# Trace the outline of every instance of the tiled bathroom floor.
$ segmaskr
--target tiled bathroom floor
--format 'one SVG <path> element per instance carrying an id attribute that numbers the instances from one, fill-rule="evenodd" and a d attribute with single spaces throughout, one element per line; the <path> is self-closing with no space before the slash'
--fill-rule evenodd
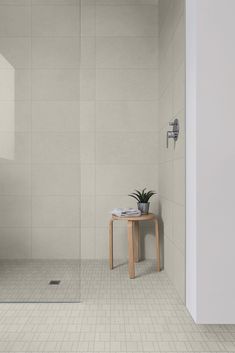
<path id="1" fill-rule="evenodd" d="M 145 261 L 137 264 L 137 278 L 133 280 L 128 280 L 127 269 L 127 264 L 117 266 L 113 271 L 109 271 L 107 261 L 87 261 L 82 263 L 82 278 L 81 282 L 82 294 L 81 303 L 65 304 L 0 304 L 0 352 L 22 353 L 29 352 L 62 352 L 66 353 L 79 352 L 168 352 L 235 352 L 235 325 L 195 325 L 164 272 L 155 273 L 155 262 Z"/>
<path id="2" fill-rule="evenodd" d="M 0 260 L 0 303 L 3 302 L 78 302 L 80 298 L 81 286 L 80 261 L 76 260 Z M 60 280 L 59 285 L 50 285 L 51 280 Z"/>

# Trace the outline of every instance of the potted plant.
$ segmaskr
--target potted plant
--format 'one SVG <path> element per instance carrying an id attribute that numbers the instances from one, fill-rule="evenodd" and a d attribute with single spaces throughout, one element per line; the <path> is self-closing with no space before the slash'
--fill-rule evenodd
<path id="1" fill-rule="evenodd" d="M 157 193 L 151 190 L 149 191 L 145 191 L 146 189 L 145 187 L 142 191 L 136 190 L 132 193 L 127 196 L 129 196 L 137 200 L 137 206 L 139 210 L 140 212 L 141 210 L 141 214 L 148 214 L 149 210 L 149 206 L 150 204 L 149 200 L 152 196 L 156 194 Z"/>

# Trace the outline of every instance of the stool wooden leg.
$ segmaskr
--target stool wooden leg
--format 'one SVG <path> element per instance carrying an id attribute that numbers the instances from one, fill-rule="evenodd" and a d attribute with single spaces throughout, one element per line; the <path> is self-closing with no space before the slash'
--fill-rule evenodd
<path id="1" fill-rule="evenodd" d="M 135 278 L 135 272 L 134 255 L 134 251 L 133 226 L 133 221 L 128 221 L 128 257 L 129 259 L 128 264 L 129 272 L 129 276 L 131 279 Z"/>
<path id="2" fill-rule="evenodd" d="M 160 241 L 159 237 L 158 222 L 156 218 L 155 223 L 155 228 L 156 244 L 156 248 L 157 264 L 157 272 L 160 272 Z"/>
<path id="3" fill-rule="evenodd" d="M 110 270 L 114 269 L 113 268 L 113 220 L 110 220 L 109 227 L 109 262 Z"/>
<path id="4" fill-rule="evenodd" d="M 135 226 L 134 231 L 135 229 L 134 236 L 134 260 L 135 262 L 139 262 L 139 258 L 140 254 L 139 252 L 140 248 L 139 249 L 140 245 L 140 237 L 139 222 L 137 221 L 134 222 L 134 228 Z"/>

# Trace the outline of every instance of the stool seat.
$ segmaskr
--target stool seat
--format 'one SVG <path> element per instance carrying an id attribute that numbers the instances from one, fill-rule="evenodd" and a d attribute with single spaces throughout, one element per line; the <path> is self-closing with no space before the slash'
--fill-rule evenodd
<path id="1" fill-rule="evenodd" d="M 133 221 L 149 221 L 154 220 L 156 219 L 156 215 L 152 213 L 149 213 L 149 214 L 137 216 L 129 217 L 121 216 L 123 217 L 114 216 L 113 214 L 112 219 L 112 220 L 116 220 Z"/>
<path id="2" fill-rule="evenodd" d="M 128 234 L 128 264 L 129 276 L 131 279 L 135 278 L 135 262 L 139 262 L 139 252 L 140 234 L 140 230 L 139 223 L 142 221 L 154 221 L 155 225 L 156 246 L 157 264 L 157 271 L 160 271 L 160 242 L 158 228 L 158 224 L 157 215 L 153 214 L 154 213 L 150 213 L 145 215 L 128 217 L 120 217 L 112 215 L 112 217 L 109 223 L 109 259 L 110 269 L 113 270 L 113 221 L 127 221 L 128 229 L 127 236 Z"/>

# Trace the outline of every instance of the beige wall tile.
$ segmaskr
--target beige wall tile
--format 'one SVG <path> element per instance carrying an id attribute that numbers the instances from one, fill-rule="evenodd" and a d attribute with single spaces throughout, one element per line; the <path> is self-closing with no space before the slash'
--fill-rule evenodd
<path id="1" fill-rule="evenodd" d="M 156 70 L 114 70 L 110 70 L 97 70 L 96 77 L 96 94 L 97 100 L 122 100 L 126 101 L 135 100 L 156 100 L 158 92 L 158 71 Z"/>
<path id="2" fill-rule="evenodd" d="M 81 69 L 80 72 L 80 100 L 83 101 L 91 101 L 95 100 L 95 85 L 96 73 L 94 69 Z"/>
<path id="3" fill-rule="evenodd" d="M 31 153 L 31 138 L 30 133 L 26 133 L 16 132 L 15 135 L 15 149 L 14 160 L 12 160 L 0 159 L 0 165 L 1 163 L 8 164 L 13 164 L 18 163 L 16 164 L 25 163 L 30 163 Z"/>
<path id="4" fill-rule="evenodd" d="M 185 247 L 186 243 L 185 234 L 185 207 L 177 204 L 174 204 L 173 207 L 173 241 L 174 243 L 182 253 L 183 254 L 185 254 Z"/>
<path id="5" fill-rule="evenodd" d="M 95 10 L 95 6 L 82 6 L 81 26 L 81 35 L 84 36 L 95 36 L 96 31 L 95 20 L 95 16 L 96 12 Z"/>
<path id="6" fill-rule="evenodd" d="M 80 109 L 80 105 L 78 101 L 72 101 L 68 102 L 64 101 L 33 101 L 32 104 L 32 131 L 49 132 L 69 132 L 80 131 L 79 114 Z"/>
<path id="7" fill-rule="evenodd" d="M 95 111 L 96 109 L 96 105 L 94 101 L 80 101 L 80 131 L 83 132 L 94 132 L 97 122 L 97 115 Z"/>
<path id="8" fill-rule="evenodd" d="M 95 229 L 94 227 L 84 228 L 82 226 L 81 231 L 81 241 L 82 255 L 82 259 L 95 259 L 96 248 Z"/>
<path id="9" fill-rule="evenodd" d="M 185 210 L 185 192 L 185 139 L 184 135 L 185 117 L 184 109 L 185 101 L 185 52 L 184 44 L 185 38 L 185 25 L 183 17 L 185 2 L 180 0 L 160 0 L 159 4 L 160 24 L 160 90 L 161 94 L 160 101 L 161 130 L 160 135 L 160 148 L 161 152 L 160 175 L 161 214 L 163 223 L 164 239 L 165 268 L 168 275 L 175 286 L 183 301 L 185 300 Z M 179 137 L 177 142 L 170 141 L 168 150 L 164 144 L 164 140 L 169 129 L 168 123 L 176 117 L 179 119 L 180 129 Z"/>
<path id="10" fill-rule="evenodd" d="M 32 35 L 37 37 L 50 36 L 58 37 L 59 36 L 79 36 L 79 14 L 77 6 L 36 6 L 32 8 Z"/>
<path id="11" fill-rule="evenodd" d="M 105 228 L 96 228 L 95 231 L 95 241 L 96 245 L 95 252 L 95 258 L 98 259 L 108 259 L 108 227 L 103 227 Z"/>
<path id="12" fill-rule="evenodd" d="M 135 163 L 139 164 L 144 163 L 157 163 L 158 159 L 158 134 L 148 132 L 148 139 L 142 142 L 143 133 L 130 133 L 111 132 L 107 133 L 96 133 L 96 159 L 97 163 L 102 163 L 106 164 L 110 163 L 113 164 L 117 163 L 126 164 Z"/>
<path id="13" fill-rule="evenodd" d="M 80 151 L 79 134 L 77 133 L 46 133 L 48 132 L 36 133 L 36 132 L 32 134 L 32 161 L 35 163 L 80 163 L 79 149 Z"/>
<path id="14" fill-rule="evenodd" d="M 176 73 L 175 72 L 173 83 L 173 109 L 174 115 L 176 115 L 185 110 L 185 64 L 181 65 Z"/>
<path id="15" fill-rule="evenodd" d="M 31 2 L 31 0 L 0 0 L 0 5 L 12 5 L 23 6 L 27 6 L 27 5 L 29 6 Z"/>
<path id="16" fill-rule="evenodd" d="M 35 68 L 44 69 L 42 68 L 49 69 L 49 68 L 53 69 L 57 68 L 66 69 L 66 68 L 71 69 L 79 68 L 79 39 L 75 37 L 52 37 L 48 38 L 44 37 L 32 37 L 32 67 Z"/>
<path id="17" fill-rule="evenodd" d="M 135 37 L 132 38 L 128 37 L 96 37 L 96 68 L 101 68 L 158 68 L 158 49 L 156 45 L 156 37 L 143 37 L 145 38 Z"/>
<path id="18" fill-rule="evenodd" d="M 121 222 L 117 222 L 115 223 L 114 224 L 114 249 L 113 253 L 114 257 L 114 264 L 120 264 L 127 261 L 128 259 L 128 250 L 127 231 L 127 225 L 125 221 L 122 226 L 117 227 L 119 226 L 116 224 Z M 106 239 L 108 239 L 107 235 L 105 232 L 105 227 L 103 232 L 102 230 L 99 234 L 100 238 L 102 236 L 106 237 Z M 105 238 L 101 240 L 105 243 Z"/>
<path id="19" fill-rule="evenodd" d="M 15 71 L 15 99 L 16 101 L 29 100 L 31 99 L 31 74 L 30 70 L 18 69 L 16 70 Z"/>
<path id="20" fill-rule="evenodd" d="M 185 62 L 185 20 L 183 14 L 179 19 L 179 21 L 175 30 L 173 40 L 173 69 L 175 73 L 178 70 L 180 65 Z"/>
<path id="21" fill-rule="evenodd" d="M 158 0 L 118 0 L 118 3 L 117 0 L 90 0 L 92 2 L 97 4 L 98 5 L 112 5 L 116 6 L 117 4 L 120 5 L 156 5 L 158 4 Z M 88 1 L 90 1 L 88 0 L 81 0 L 85 2 Z"/>
<path id="22" fill-rule="evenodd" d="M 111 101 L 97 101 L 96 104 L 96 131 L 101 132 L 108 132 L 112 131 L 121 132 L 135 132 L 154 131 L 158 131 L 159 125 L 157 114 L 159 105 L 158 101 L 126 101 L 117 101 L 119 102 Z"/>
<path id="23" fill-rule="evenodd" d="M 85 164 L 90 163 L 94 163 L 95 161 L 95 134 L 92 132 L 81 132 L 80 137 L 80 159 L 81 163 Z"/>
<path id="24" fill-rule="evenodd" d="M 173 11 L 174 29 L 177 26 L 180 20 L 181 16 L 183 17 L 185 12 L 185 0 L 175 0 L 177 1 L 173 1 L 174 10 Z M 183 36 L 185 35 L 183 32 Z"/>
<path id="25" fill-rule="evenodd" d="M 54 5 L 75 5 L 79 4 L 79 0 L 31 0 L 33 6 L 41 5 L 45 5 L 49 6 Z"/>
<path id="26" fill-rule="evenodd" d="M 1 196 L 0 207 L 0 221 L 1 227 L 28 227 L 30 226 L 31 214 L 31 202 L 30 196 L 23 196 L 9 195 L 5 196 L 3 195 Z"/>
<path id="27" fill-rule="evenodd" d="M 89 195 L 84 195 L 82 196 L 81 197 L 81 226 L 84 227 L 90 227 L 88 228 L 94 227 L 96 226 L 95 221 L 96 216 L 96 211 L 95 196 Z"/>
<path id="28" fill-rule="evenodd" d="M 79 227 L 78 216 L 80 211 L 79 202 L 79 198 L 76 196 L 34 196 L 32 199 L 32 226 L 35 227 Z"/>
<path id="29" fill-rule="evenodd" d="M 96 35 L 99 36 L 158 36 L 158 10 L 156 6 L 116 6 L 107 6 L 97 7 L 96 12 Z"/>
<path id="30" fill-rule="evenodd" d="M 174 189 L 174 201 L 182 205 L 185 205 L 185 160 L 183 159 L 179 159 L 174 161 L 174 165 L 173 170 L 174 168 L 174 183 L 173 181 Z"/>
<path id="31" fill-rule="evenodd" d="M 23 227 L 6 227 L 8 228 L 0 227 L 0 240 L 1 244 L 0 251 L 0 259 L 26 259 L 31 257 L 31 228 L 27 227 L 21 228 Z"/>
<path id="32" fill-rule="evenodd" d="M 146 187 L 154 189 L 158 186 L 158 165 L 148 164 L 142 164 L 140 169 L 140 165 L 119 165 L 112 164 L 108 165 L 96 165 L 96 189 L 97 195 L 104 195 L 104 191 L 108 195 L 126 195 L 130 193 L 133 189 L 137 188 L 142 188 Z"/>
<path id="33" fill-rule="evenodd" d="M 96 170 L 95 164 L 81 164 L 81 194 L 84 195 L 94 195 L 95 193 L 95 168 Z"/>
<path id="34" fill-rule="evenodd" d="M 160 177 L 159 184 L 161 196 L 168 199 L 168 200 L 172 200 L 173 198 L 173 191 L 174 189 L 173 184 L 174 180 L 173 171 L 173 162 L 171 161 L 167 161 L 169 162 L 162 163 L 159 165 L 160 171 Z"/>
<path id="35" fill-rule="evenodd" d="M 30 132 L 31 124 L 31 102 L 29 101 L 19 101 L 15 102 L 15 131 L 18 132 Z M 2 102 L 1 105 L 2 107 Z"/>
<path id="36" fill-rule="evenodd" d="M 81 64 L 80 62 L 81 68 L 95 68 L 96 64 L 96 57 L 97 53 L 96 50 L 97 44 L 95 38 L 96 37 L 81 37 Z"/>
<path id="37" fill-rule="evenodd" d="M 173 202 L 166 199 L 162 198 L 161 199 L 161 216 L 164 221 L 164 234 L 167 234 L 167 236 L 172 242 L 173 240 L 173 214 L 174 204 L 172 203 Z"/>
<path id="38" fill-rule="evenodd" d="M 161 128 L 165 127 L 165 126 L 169 127 L 169 121 L 173 120 L 172 119 L 173 113 L 173 85 L 171 82 L 166 88 L 164 92 L 160 95 L 159 105 L 160 115 L 159 120 Z"/>
<path id="39" fill-rule="evenodd" d="M 183 301 L 185 301 L 185 255 L 180 252 L 177 248 L 174 248 L 174 280 L 173 282 L 175 287 Z"/>
<path id="40" fill-rule="evenodd" d="M 71 228 L 65 227 L 56 228 L 52 227 L 48 228 L 35 228 L 35 226 L 32 230 L 32 255 L 33 259 L 75 259 L 79 258 L 80 238 L 80 230 L 77 228 Z"/>
<path id="41" fill-rule="evenodd" d="M 80 166 L 77 164 L 45 164 L 41 163 L 39 164 L 32 164 L 32 194 L 41 196 L 42 195 L 80 195 Z"/>
<path id="42" fill-rule="evenodd" d="M 166 270 L 167 274 L 172 281 L 173 283 L 174 275 L 174 249 L 173 244 L 165 234 L 164 239 L 164 269 Z"/>
<path id="43" fill-rule="evenodd" d="M 30 68 L 31 62 L 31 44 L 30 37 L 0 37 L 0 43 L 1 53 L 5 58 L 6 60 L 10 62 L 12 66 L 16 69 L 25 69 Z"/>
<path id="44" fill-rule="evenodd" d="M 17 164 L 13 163 L 15 164 L 1 164 L 0 167 L 0 194 L 3 195 L 30 195 L 31 189 L 31 174 L 30 165 L 28 164 Z"/>
<path id="45" fill-rule="evenodd" d="M 0 7 L 0 36 L 3 37 L 25 37 L 30 36 L 30 6 L 4 6 L 6 5 Z"/>
<path id="46" fill-rule="evenodd" d="M 70 101 L 79 100 L 79 76 L 80 78 L 79 70 L 47 70 L 43 70 L 39 69 L 32 71 L 32 96 L 33 100 L 47 100 L 45 101 L 61 100 Z"/>
<path id="47" fill-rule="evenodd" d="M 160 60 L 159 81 L 160 93 L 162 94 L 165 90 L 168 85 L 172 82 L 173 71 L 173 67 L 172 63 L 173 59 L 173 47 L 171 43 L 169 47 L 168 47 L 164 50 L 160 51 Z"/>
<path id="48" fill-rule="evenodd" d="M 172 1 L 170 0 L 159 0 L 159 26 L 161 30 L 162 26 L 162 25 L 165 20 L 166 17 L 169 9 L 169 5 L 170 6 Z"/>

